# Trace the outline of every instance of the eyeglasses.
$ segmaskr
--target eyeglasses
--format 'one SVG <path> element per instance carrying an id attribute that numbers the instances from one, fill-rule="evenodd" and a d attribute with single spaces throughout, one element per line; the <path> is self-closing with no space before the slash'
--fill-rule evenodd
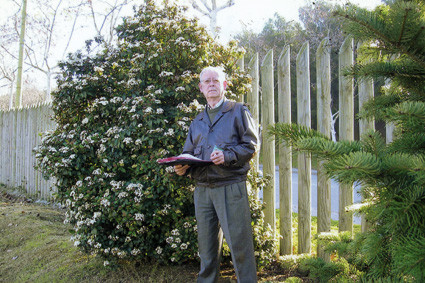
<path id="1" fill-rule="evenodd" d="M 201 82 L 207 85 L 211 83 L 212 82 L 213 84 L 217 84 L 221 81 L 218 79 L 205 79 L 207 80 L 202 80 Z"/>

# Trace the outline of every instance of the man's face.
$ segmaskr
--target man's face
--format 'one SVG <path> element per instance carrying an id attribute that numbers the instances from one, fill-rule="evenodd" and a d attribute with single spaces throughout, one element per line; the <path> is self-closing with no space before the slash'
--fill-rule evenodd
<path id="1" fill-rule="evenodd" d="M 223 97 L 224 93 L 224 91 L 227 85 L 227 81 L 220 81 L 219 76 L 216 72 L 212 71 L 206 71 L 203 75 L 199 84 L 200 91 L 202 92 L 207 100 L 207 101 L 212 100 L 214 100 L 218 102 Z"/>

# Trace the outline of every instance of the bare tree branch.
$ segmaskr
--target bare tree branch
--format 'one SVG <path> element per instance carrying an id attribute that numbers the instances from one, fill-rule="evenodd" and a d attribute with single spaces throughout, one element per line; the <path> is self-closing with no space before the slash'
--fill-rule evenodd
<path id="1" fill-rule="evenodd" d="M 190 4 L 191 3 L 193 8 L 209 18 L 210 22 L 210 29 L 213 34 L 214 38 L 217 34 L 217 13 L 222 10 L 229 7 L 233 6 L 236 2 L 233 0 L 229 0 L 224 4 L 218 7 L 217 6 L 217 1 L 215 0 L 210 0 L 211 5 L 207 4 L 207 0 L 199 0 L 204 6 L 206 10 L 206 11 L 200 7 L 199 6 L 196 1 L 197 0 L 190 0 Z"/>
<path id="2" fill-rule="evenodd" d="M 73 36 L 74 34 L 75 29 L 77 22 L 78 19 L 80 15 L 80 10 L 83 4 L 83 1 L 85 0 L 82 0 L 79 5 L 76 6 L 77 9 L 74 15 L 74 18 L 71 30 L 68 37 L 67 43 L 63 51 L 62 58 L 65 57 L 65 53 L 66 54 Z"/>

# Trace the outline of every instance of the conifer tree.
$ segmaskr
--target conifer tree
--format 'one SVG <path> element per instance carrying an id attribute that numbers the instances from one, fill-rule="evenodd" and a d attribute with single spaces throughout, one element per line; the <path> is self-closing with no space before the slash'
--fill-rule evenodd
<path id="1" fill-rule="evenodd" d="M 342 141 L 335 143 L 319 133 L 294 125 L 277 124 L 270 129 L 270 133 L 276 135 L 276 140 L 290 142 L 296 149 L 309 151 L 326 161 L 325 167 L 329 176 L 341 182 L 349 183 L 358 182 L 363 185 L 361 193 L 366 199 L 360 210 L 371 224 L 370 230 L 358 236 L 352 245 L 351 256 L 367 280 L 387 279 L 391 282 L 395 280 L 424 282 L 425 276 L 425 106 L 425 1 L 387 1 L 388 5 L 382 5 L 371 11 L 352 6 L 339 10 L 336 14 L 343 22 L 343 27 L 347 33 L 352 34 L 357 40 L 369 43 L 365 48 L 359 50 L 359 61 L 345 74 L 359 78 L 384 78 L 391 81 L 390 86 L 385 87 L 375 99 L 369 101 L 359 117 L 367 119 L 373 118 L 390 123 L 394 123 L 396 128 L 393 141 L 388 144 L 379 132 L 369 132 L 359 141 L 350 142 Z"/>

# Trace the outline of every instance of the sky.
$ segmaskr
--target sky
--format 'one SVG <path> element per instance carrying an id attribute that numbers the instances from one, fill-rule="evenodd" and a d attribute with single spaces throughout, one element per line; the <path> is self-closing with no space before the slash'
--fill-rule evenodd
<path id="1" fill-rule="evenodd" d="M 221 41 L 226 42 L 245 28 L 256 32 L 260 32 L 267 20 L 274 17 L 274 14 L 277 13 L 288 21 L 299 21 L 298 16 L 298 9 L 301 7 L 314 1 L 315 0 L 236 0 L 234 5 L 219 12 L 217 18 L 217 23 L 221 28 L 220 37 Z M 0 24 L 2 24 L 8 15 L 17 11 L 12 11 L 11 6 L 12 0 L 0 0 L 2 8 L 0 11 Z M 350 2 L 365 8 L 372 9 L 381 3 L 381 0 L 350 0 Z M 209 21 L 199 13 L 191 11 L 200 18 L 202 23 L 209 26 Z M 329 3 L 340 4 L 348 2 L 348 0 L 328 0 Z M 217 0 L 218 6 L 228 0 Z M 179 0 L 182 2 L 190 3 L 188 0 Z M 27 0 L 29 6 L 33 0 Z"/>
<path id="2" fill-rule="evenodd" d="M 226 42 L 241 31 L 242 31 L 244 27 L 257 33 L 261 31 L 268 19 L 273 18 L 275 13 L 277 13 L 288 21 L 299 21 L 298 14 L 298 9 L 301 7 L 314 2 L 314 0 L 235 0 L 235 5 L 234 5 L 219 12 L 217 18 L 217 23 L 221 28 L 221 32 L 220 36 L 221 40 Z M 364 8 L 372 9 L 383 2 L 380 0 L 350 0 L 350 2 Z M 342 4 L 349 1 L 343 0 L 329 0 L 326 2 L 333 4 Z M 208 24 L 207 20 L 201 18 L 201 22 Z M 224 3 L 224 0 L 217 0 L 217 3 Z"/>
<path id="3" fill-rule="evenodd" d="M 217 24 L 221 29 L 219 39 L 220 43 L 227 43 L 235 35 L 239 33 L 244 29 L 251 30 L 257 33 L 261 31 L 268 19 L 273 18 L 276 12 L 287 21 L 299 21 L 298 16 L 298 9 L 303 6 L 311 3 L 315 0 L 234 0 L 235 4 L 228 8 L 221 10 L 217 16 Z M 16 5 L 13 5 L 13 0 L 0 0 L 1 7 L 0 12 L 0 25 L 4 23 L 10 15 L 17 12 Z M 85 40 L 94 38 L 94 31 L 92 35 L 86 31 L 85 33 L 74 37 L 70 48 L 66 52 L 74 52 L 80 49 L 84 49 L 85 44 Z M 372 9 L 381 3 L 381 0 L 350 0 L 350 2 L 365 8 Z M 209 26 L 209 19 L 190 7 L 189 12 L 192 15 L 196 15 L 204 25 Z M 327 0 L 328 3 L 335 4 L 344 4 L 349 0 Z M 222 5 L 228 0 L 217 0 L 217 5 Z M 28 0 L 28 9 L 31 9 L 31 3 L 38 0 Z M 132 9 L 129 7 L 127 15 L 133 15 Z M 186 3 L 190 6 L 189 0 L 180 0 L 181 3 Z M 5 94 L 1 88 L 0 95 Z M 136 3 L 141 3 L 143 0 L 137 0 Z M 92 0 L 94 4 L 99 0 Z M 19 2 L 23 0 L 15 0 Z M 201 0 L 197 0 L 199 4 Z"/>

